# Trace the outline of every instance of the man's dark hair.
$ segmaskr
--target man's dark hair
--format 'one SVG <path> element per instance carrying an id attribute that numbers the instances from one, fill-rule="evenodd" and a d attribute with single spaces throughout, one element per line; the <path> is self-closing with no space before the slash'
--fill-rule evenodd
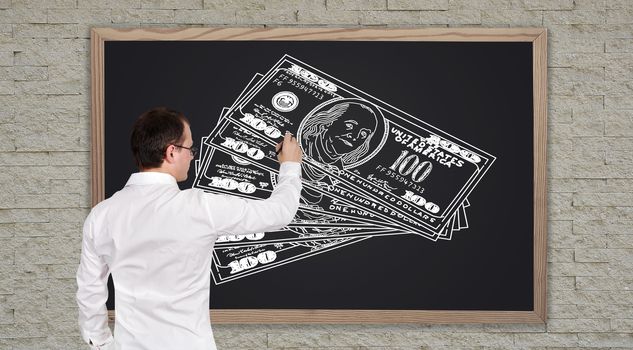
<path id="1" fill-rule="evenodd" d="M 164 152 L 170 144 L 180 144 L 184 131 L 184 125 L 189 123 L 186 117 L 180 112 L 163 107 L 156 107 L 142 114 L 136 121 L 133 126 L 130 141 L 131 147 L 135 160 L 137 166 L 141 169 L 148 169 L 160 167 L 163 161 Z"/>

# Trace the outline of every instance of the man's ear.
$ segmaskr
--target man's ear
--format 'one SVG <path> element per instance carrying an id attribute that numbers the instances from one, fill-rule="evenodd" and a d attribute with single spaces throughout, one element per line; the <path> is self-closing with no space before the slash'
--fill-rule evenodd
<path id="1" fill-rule="evenodd" d="M 174 157 L 173 154 L 176 146 L 170 145 L 166 148 L 164 155 L 164 160 L 169 163 L 173 162 Z"/>

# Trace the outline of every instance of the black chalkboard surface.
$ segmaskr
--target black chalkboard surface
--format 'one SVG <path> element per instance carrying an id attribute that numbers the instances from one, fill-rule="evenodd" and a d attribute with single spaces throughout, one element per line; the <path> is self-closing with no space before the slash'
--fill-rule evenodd
<path id="1" fill-rule="evenodd" d="M 333 322 L 345 322 L 339 315 L 353 315 L 354 310 L 402 312 L 405 316 L 426 315 L 417 322 L 542 322 L 544 318 L 544 266 L 543 225 L 544 202 L 536 200 L 545 183 L 535 183 L 544 171 L 544 149 L 544 135 L 544 102 L 535 91 L 544 89 L 535 61 L 545 54 L 534 42 L 545 38 L 542 30 L 521 41 L 484 35 L 475 40 L 425 40 L 424 31 L 416 30 L 417 40 L 357 38 L 300 40 L 274 35 L 266 40 L 233 37 L 204 40 L 173 39 L 164 33 L 121 37 L 99 30 L 101 46 L 103 132 L 102 153 L 104 199 L 121 189 L 135 168 L 129 148 L 129 132 L 136 117 L 154 106 L 166 106 L 183 112 L 190 119 L 194 140 L 204 150 L 180 188 L 198 188 L 250 198 L 266 198 L 274 184 L 276 167 L 265 136 L 274 141 L 276 131 L 291 130 L 301 138 L 304 151 L 316 165 L 304 160 L 304 203 L 306 208 L 284 232 L 226 238 L 216 243 L 209 308 L 215 310 L 267 310 L 271 315 L 286 310 L 334 310 L 344 313 L 328 318 Z M 256 169 L 254 177 L 236 175 L 226 180 L 223 169 Z M 334 159 L 323 153 L 341 154 L 344 147 L 351 156 Z M 108 309 L 114 309 L 114 290 L 111 282 Z M 248 143 L 253 134 L 261 133 L 261 142 Z M 335 114 L 335 121 L 318 122 L 328 114 Z"/>

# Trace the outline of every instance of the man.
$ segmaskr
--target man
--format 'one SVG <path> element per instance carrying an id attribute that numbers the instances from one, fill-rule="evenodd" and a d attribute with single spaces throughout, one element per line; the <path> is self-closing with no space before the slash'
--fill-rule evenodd
<path id="1" fill-rule="evenodd" d="M 269 199 L 257 201 L 206 193 L 196 189 L 180 190 L 176 183 L 186 179 L 190 163 L 195 153 L 189 122 L 181 113 L 163 108 L 156 108 L 141 115 L 134 125 L 131 137 L 131 147 L 140 172 L 131 175 L 125 187 L 93 208 L 84 223 L 81 262 L 77 272 L 79 316 L 82 338 L 95 349 L 197 349 L 216 350 L 209 318 L 210 267 L 214 243 L 220 234 L 245 234 L 277 229 L 288 224 L 297 210 L 301 188 L 301 151 L 295 138 L 286 133 L 278 159 L 280 163 L 279 182 Z M 107 280 L 111 273 L 116 290 L 116 320 L 114 338 L 108 328 L 105 302 L 108 295 Z"/>

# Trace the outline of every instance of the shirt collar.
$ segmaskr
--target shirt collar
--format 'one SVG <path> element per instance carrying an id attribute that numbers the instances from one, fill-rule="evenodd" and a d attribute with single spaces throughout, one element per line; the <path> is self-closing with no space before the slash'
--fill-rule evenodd
<path id="1" fill-rule="evenodd" d="M 134 185 L 141 185 L 164 184 L 170 184 L 177 185 L 176 179 L 171 175 L 166 173 L 151 171 L 147 171 L 143 172 L 132 173 L 125 186 Z"/>

